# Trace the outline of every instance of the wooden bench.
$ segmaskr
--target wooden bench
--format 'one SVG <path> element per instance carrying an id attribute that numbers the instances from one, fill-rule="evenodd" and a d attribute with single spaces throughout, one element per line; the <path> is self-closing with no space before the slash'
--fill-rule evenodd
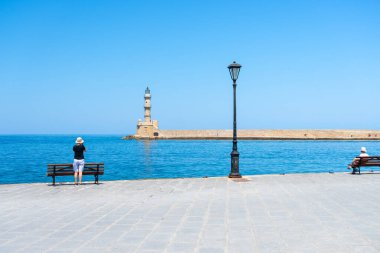
<path id="1" fill-rule="evenodd" d="M 361 171 L 361 167 L 365 167 L 376 166 L 380 167 L 380 156 L 371 156 L 367 157 L 355 157 L 360 160 L 356 166 L 352 166 L 352 174 L 355 174 L 355 172 L 359 172 L 360 175 Z"/>
<path id="2" fill-rule="evenodd" d="M 55 177 L 60 176 L 73 176 L 74 174 L 73 168 L 73 164 L 48 164 L 47 171 L 47 175 L 48 177 L 52 177 L 53 181 L 52 185 L 55 185 Z M 82 175 L 94 175 L 95 179 L 95 184 L 99 184 L 99 177 L 97 176 L 105 174 L 104 173 L 104 163 L 85 163 L 84 169 L 83 170 Z"/>

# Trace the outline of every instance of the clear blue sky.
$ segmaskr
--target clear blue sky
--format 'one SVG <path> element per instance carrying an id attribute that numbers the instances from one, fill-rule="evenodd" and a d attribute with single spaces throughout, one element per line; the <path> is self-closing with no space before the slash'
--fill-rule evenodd
<path id="1" fill-rule="evenodd" d="M 143 118 L 143 95 L 147 84 L 152 90 L 152 119 L 159 119 L 160 129 L 232 129 L 232 83 L 226 66 L 235 60 L 242 65 L 237 87 L 238 115 L 238 129 L 380 129 L 379 105 L 380 69 L 380 0 L 341 0 L 215 1 L 211 0 L 187 1 L 100 1 L 0 0 L 0 134 L 23 133 L 68 133 L 79 134 L 98 133 L 133 134 L 138 118 Z"/>

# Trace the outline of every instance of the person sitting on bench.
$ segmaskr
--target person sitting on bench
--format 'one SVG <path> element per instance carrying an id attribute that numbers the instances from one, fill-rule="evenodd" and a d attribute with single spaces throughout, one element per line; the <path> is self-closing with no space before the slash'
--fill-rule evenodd
<path id="1" fill-rule="evenodd" d="M 358 167 L 360 160 L 360 158 L 355 158 L 351 161 L 353 162 L 346 168 L 349 169 L 353 169 L 357 167 Z M 360 157 L 368 157 L 367 151 L 365 147 L 361 147 L 361 152 L 359 156 Z"/>

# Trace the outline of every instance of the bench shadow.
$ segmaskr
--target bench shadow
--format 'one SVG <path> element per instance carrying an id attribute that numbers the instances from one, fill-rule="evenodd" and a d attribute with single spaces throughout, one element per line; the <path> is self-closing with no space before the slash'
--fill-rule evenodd
<path id="1" fill-rule="evenodd" d="M 366 172 L 362 172 L 359 174 L 358 172 L 354 174 L 350 173 L 350 174 L 355 175 L 359 175 L 357 176 L 364 175 L 380 175 L 380 171 L 364 171 Z"/>
<path id="2" fill-rule="evenodd" d="M 82 187 L 80 186 L 93 185 L 101 185 L 105 183 L 98 182 L 100 183 L 96 184 L 92 182 L 84 182 L 80 185 L 76 185 L 73 183 L 63 182 L 61 183 L 56 183 L 54 186 L 52 183 L 48 183 L 47 186 L 56 187 L 73 186 Z"/>

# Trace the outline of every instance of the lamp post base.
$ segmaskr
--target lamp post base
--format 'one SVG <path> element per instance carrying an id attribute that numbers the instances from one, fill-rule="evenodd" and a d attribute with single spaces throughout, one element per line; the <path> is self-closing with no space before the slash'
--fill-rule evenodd
<path id="1" fill-rule="evenodd" d="M 234 174 L 230 173 L 228 177 L 231 178 L 242 178 L 242 176 L 238 173 L 239 174 Z"/>
<path id="2" fill-rule="evenodd" d="M 240 178 L 242 177 L 240 173 L 239 172 L 239 154 L 237 150 L 233 150 L 231 153 L 231 171 L 228 177 L 231 178 Z"/>

